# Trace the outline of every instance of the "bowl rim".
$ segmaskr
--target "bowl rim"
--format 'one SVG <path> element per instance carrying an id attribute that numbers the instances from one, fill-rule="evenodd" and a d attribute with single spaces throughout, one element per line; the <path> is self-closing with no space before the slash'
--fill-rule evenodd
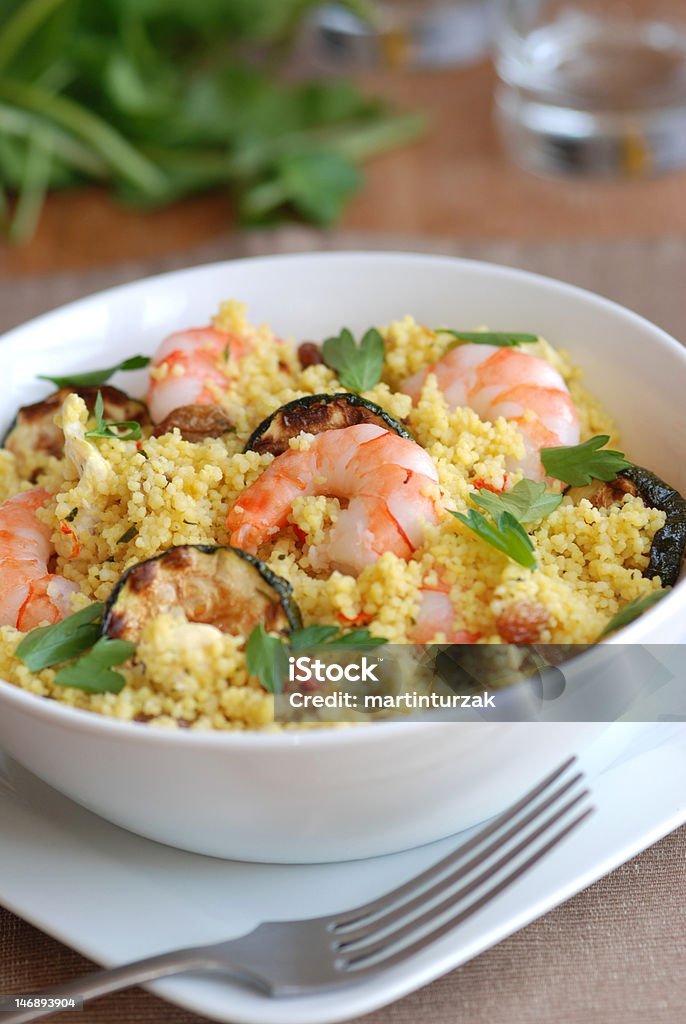
<path id="1" fill-rule="evenodd" d="M 186 281 L 210 272 L 231 271 L 234 267 L 289 263 L 328 262 L 376 263 L 381 260 L 396 264 L 413 262 L 456 269 L 466 269 L 498 279 L 519 282 L 577 301 L 625 320 L 651 334 L 655 343 L 668 350 L 686 365 L 686 348 L 661 327 L 617 302 L 575 285 L 519 268 L 479 260 L 421 252 L 380 250 L 343 250 L 284 253 L 215 261 L 161 272 L 99 290 L 43 313 L 0 335 L 0 343 L 13 342 L 58 317 L 62 317 L 104 300 L 115 302 L 123 295 L 182 278 Z M 147 742 L 182 744 L 187 746 L 228 745 L 255 746 L 277 750 L 284 747 L 332 745 L 377 741 L 381 730 L 388 735 L 402 729 L 413 732 L 428 725 L 445 725 L 454 723 L 401 722 L 365 722 L 365 728 L 354 727 L 336 728 L 326 725 L 317 728 L 274 730 L 198 730 L 147 728 L 147 724 L 125 721 L 43 697 L 0 678 L 0 702 L 7 700 L 34 715 L 80 731 Z M 676 600 L 686 604 L 686 579 L 682 579 L 666 597 L 637 620 L 603 642 L 608 645 L 642 643 L 650 640 L 649 634 L 671 615 Z"/>

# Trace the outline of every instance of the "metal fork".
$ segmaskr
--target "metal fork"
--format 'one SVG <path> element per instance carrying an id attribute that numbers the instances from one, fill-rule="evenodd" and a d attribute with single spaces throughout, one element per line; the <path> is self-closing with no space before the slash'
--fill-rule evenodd
<path id="1" fill-rule="evenodd" d="M 327 916 L 296 921 L 263 923 L 245 936 L 217 944 L 176 950 L 90 975 L 49 992 L 50 999 L 93 998 L 156 979 L 190 971 L 217 971 L 273 997 L 292 996 L 358 983 L 417 954 L 485 907 L 562 841 L 593 812 L 575 757 L 569 759 L 505 812 L 433 866 L 383 896 L 355 909 Z M 31 1009 L 1 1015 L 2 1024 L 27 1024 L 56 1011 Z"/>

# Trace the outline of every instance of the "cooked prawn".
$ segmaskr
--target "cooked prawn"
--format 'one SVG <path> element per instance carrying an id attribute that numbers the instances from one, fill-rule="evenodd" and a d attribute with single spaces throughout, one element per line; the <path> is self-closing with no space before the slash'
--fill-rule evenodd
<path id="1" fill-rule="evenodd" d="M 446 643 L 455 644 L 474 644 L 479 638 L 478 634 L 473 634 L 464 629 L 456 627 L 456 611 L 447 585 L 440 584 L 435 587 L 423 586 L 420 590 L 420 601 L 417 619 L 410 636 L 411 642 L 418 644 L 430 644 L 440 633 L 444 638 Z"/>
<path id="2" fill-rule="evenodd" d="M 70 613 L 70 595 L 79 590 L 76 584 L 48 571 L 48 562 L 53 552 L 49 529 L 36 518 L 36 510 L 42 506 L 50 495 L 40 487 L 12 497 L 0 506 L 0 576 L 3 585 L 0 594 L 0 625 L 11 625 L 24 632 L 44 623 L 54 624 Z"/>
<path id="3" fill-rule="evenodd" d="M 463 344 L 452 349 L 435 364 L 408 379 L 400 388 L 417 402 L 427 376 L 434 373 L 439 387 L 450 407 L 469 406 L 482 418 L 491 421 L 503 417 L 517 426 L 525 440 L 526 457 L 517 466 L 529 479 L 540 480 L 546 478 L 539 454 L 541 448 L 577 444 L 579 440 L 579 425 L 577 412 L 563 378 L 546 360 L 518 349 L 476 344 Z"/>
<path id="4" fill-rule="evenodd" d="M 225 391 L 228 383 L 227 368 L 249 350 L 251 343 L 246 339 L 213 326 L 199 327 L 171 334 L 161 343 L 151 360 L 152 372 L 148 389 L 147 400 L 153 422 L 159 423 L 171 412 L 183 406 L 212 404 L 217 402 L 216 390 Z"/>
<path id="5" fill-rule="evenodd" d="M 348 503 L 332 526 L 324 543 L 309 548 L 307 555 L 315 569 L 333 568 L 355 576 L 387 550 L 407 560 L 423 542 L 425 525 L 437 523 L 440 513 L 438 475 L 432 459 L 418 444 L 373 424 L 359 424 L 319 433 L 308 450 L 290 449 L 278 456 L 255 482 L 243 492 L 228 513 L 227 522 L 231 543 L 253 553 L 285 527 L 295 498 L 300 496 L 319 495 L 337 497 Z"/>

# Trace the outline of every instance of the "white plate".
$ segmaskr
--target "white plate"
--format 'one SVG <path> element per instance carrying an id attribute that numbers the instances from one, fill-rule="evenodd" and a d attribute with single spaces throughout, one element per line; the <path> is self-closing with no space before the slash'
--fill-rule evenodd
<path id="1" fill-rule="evenodd" d="M 309 866 L 269 866 L 216 860 L 163 847 L 107 824 L 13 765 L 5 782 L 0 774 L 0 901 L 8 908 L 101 964 L 111 965 L 183 945 L 216 941 L 241 934 L 263 920 L 307 917 L 339 910 L 374 897 L 415 874 L 455 845 L 454 838 L 402 854 L 352 863 Z M 407 994 L 466 961 L 573 895 L 686 821 L 686 724 L 663 723 L 642 727 L 627 750 L 592 783 L 598 813 L 541 864 L 468 923 L 404 965 L 349 990 L 276 1002 L 230 983 L 197 975 L 157 983 L 150 988 L 163 998 L 211 1018 L 241 1024 L 329 1024 L 369 1012 Z M 583 760 L 592 776 L 594 760 L 608 756 L 598 747 Z"/>

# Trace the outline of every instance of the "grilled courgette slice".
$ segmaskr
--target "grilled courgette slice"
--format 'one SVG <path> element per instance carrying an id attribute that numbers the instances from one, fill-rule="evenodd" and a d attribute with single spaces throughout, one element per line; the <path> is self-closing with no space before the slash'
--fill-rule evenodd
<path id="1" fill-rule="evenodd" d="M 3 441 L 3 446 L 18 455 L 25 451 L 38 452 L 59 458 L 63 455 L 64 439 L 63 432 L 54 422 L 54 418 L 69 394 L 76 393 L 83 399 L 90 413 L 93 413 L 98 394 L 102 394 L 104 419 L 111 422 L 136 421 L 143 427 L 151 423 L 146 405 L 141 401 L 130 398 L 124 391 L 108 385 L 97 387 L 63 387 L 36 403 L 19 408 L 15 419 Z"/>
<path id="2" fill-rule="evenodd" d="M 243 551 L 229 546 L 182 545 L 171 548 L 159 555 L 130 567 L 121 577 L 106 604 L 103 622 L 103 635 L 138 643 L 145 624 L 158 615 L 180 607 L 189 621 L 211 624 L 225 632 L 248 637 L 253 627 L 261 623 L 267 631 L 284 635 L 301 626 L 300 614 L 288 582 L 275 574 L 262 562 Z"/>
<path id="3" fill-rule="evenodd" d="M 338 429 L 362 423 L 373 423 L 408 439 L 412 439 L 408 431 L 381 407 L 355 394 L 342 393 L 338 394 L 321 394 L 299 398 L 280 407 L 259 425 L 248 440 L 245 450 L 272 454 L 278 456 L 289 448 L 289 440 L 303 432 L 317 434 L 332 429 Z"/>
<path id="4" fill-rule="evenodd" d="M 649 578 L 659 576 L 664 587 L 672 587 L 677 583 L 686 547 L 686 501 L 679 492 L 650 471 L 642 467 L 634 465 L 620 472 L 618 478 L 630 481 L 634 486 L 646 505 L 665 512 L 666 516 L 665 526 L 656 533 L 651 548 L 649 565 L 644 574 Z"/>

